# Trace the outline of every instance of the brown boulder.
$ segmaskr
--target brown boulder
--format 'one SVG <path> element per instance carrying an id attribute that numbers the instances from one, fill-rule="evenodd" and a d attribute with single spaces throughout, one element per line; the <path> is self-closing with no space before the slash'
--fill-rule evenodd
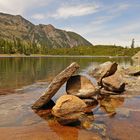
<path id="1" fill-rule="evenodd" d="M 123 92 L 125 89 L 125 83 L 123 82 L 123 78 L 121 74 L 117 72 L 113 75 L 105 78 L 104 77 L 102 81 L 104 89 L 109 90 L 107 91 L 119 92 Z"/>
<path id="2" fill-rule="evenodd" d="M 63 122 L 69 123 L 74 122 L 79 119 L 79 118 L 83 113 L 86 107 L 87 107 L 84 101 L 83 101 L 79 98 L 75 96 L 71 95 L 65 95 L 61 96 L 57 101 L 56 104 L 52 109 L 52 114 L 57 117 L 58 117 L 59 122 L 65 123 Z"/>
<path id="3" fill-rule="evenodd" d="M 106 62 L 100 65 L 92 71 L 92 75 L 97 79 L 99 85 L 102 85 L 102 79 L 105 77 L 107 77 L 115 73 L 117 69 L 118 64 L 117 63 L 108 61 L 109 62 Z"/>
<path id="4" fill-rule="evenodd" d="M 74 95 L 80 98 L 88 98 L 93 96 L 97 94 L 98 92 L 97 88 L 95 86 L 91 81 L 84 76 L 78 75 L 74 76 L 70 77 L 70 78 L 67 82 L 66 86 L 66 90 L 67 94 L 69 94 Z"/>

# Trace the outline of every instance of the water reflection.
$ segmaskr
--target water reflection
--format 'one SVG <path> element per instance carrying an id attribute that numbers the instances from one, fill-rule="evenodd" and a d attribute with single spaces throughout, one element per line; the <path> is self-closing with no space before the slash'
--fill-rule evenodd
<path id="1" fill-rule="evenodd" d="M 100 105 L 102 108 L 103 109 L 108 113 L 114 113 L 115 114 L 116 113 L 116 109 L 120 106 L 122 106 L 124 102 L 124 97 L 117 97 L 113 96 L 115 97 L 107 97 L 103 99 L 100 101 Z"/>
<path id="2" fill-rule="evenodd" d="M 115 61 L 124 66 L 132 65 L 131 64 L 131 62 L 129 58 L 115 58 L 110 59 L 106 58 L 96 58 L 92 57 L 88 58 L 71 58 L 73 57 L 68 58 L 58 57 L 59 58 L 47 57 L 45 58 L 0 58 L 0 88 L 1 90 L 10 89 L 8 90 L 18 88 L 23 86 L 31 84 L 39 80 L 50 80 L 63 69 L 67 66 L 72 62 L 75 61 L 79 63 L 80 65 L 80 71 L 82 71 L 82 72 L 90 66 L 95 66 L 99 65 L 99 64 L 109 60 L 111 61 Z"/>
<path id="3" fill-rule="evenodd" d="M 68 125 L 70 126 L 64 126 L 58 123 L 55 117 L 51 114 L 51 110 L 49 109 L 41 109 L 43 110 L 36 111 L 34 112 L 46 121 L 50 129 L 58 135 L 56 136 L 60 136 L 58 137 L 64 140 L 80 140 L 91 139 L 92 136 L 92 139 L 101 139 L 101 137 L 97 132 L 91 131 L 86 131 L 86 129 L 79 129 L 80 127 L 76 125 L 72 126 Z"/>
<path id="4" fill-rule="evenodd" d="M 129 115 L 129 112 L 122 113 L 126 107 L 139 109 L 139 98 L 129 99 L 125 99 L 122 97 L 117 97 L 113 98 L 111 97 L 102 99 L 100 104 L 101 104 L 103 108 L 99 108 L 104 114 L 100 114 L 98 110 L 94 112 L 95 120 L 96 121 L 92 122 L 94 127 L 90 130 L 86 130 L 76 127 L 63 126 L 56 122 L 51 114 L 51 110 L 43 110 L 39 112 L 35 113 L 31 108 L 32 104 L 37 100 L 48 85 L 48 82 L 44 83 L 37 83 L 33 85 L 25 87 L 18 93 L 5 96 L 1 96 L 0 101 L 0 132 L 1 132 L 0 138 L 3 134 L 3 139 L 7 138 L 8 136 L 13 137 L 14 140 L 23 138 L 24 139 L 53 139 L 74 140 L 97 139 L 101 139 L 97 132 L 101 131 L 105 129 L 106 135 L 111 139 L 135 139 L 139 138 L 140 118 L 139 120 L 140 114 L 138 111 L 131 111 L 130 117 L 126 117 Z M 108 58 L 59 58 L 0 58 L 0 91 L 8 89 L 18 88 L 23 86 L 28 85 L 40 80 L 47 81 L 52 78 L 63 69 L 72 62 L 75 61 L 79 63 L 81 67 L 79 72 L 84 73 L 88 67 L 98 65 L 103 62 L 108 61 Z M 122 58 L 117 59 L 109 59 L 109 60 L 118 62 L 121 65 L 125 67 L 132 65 L 130 59 Z M 113 118 L 103 116 L 111 111 L 112 112 L 118 112 Z M 59 91 L 53 99 L 56 100 L 60 95 Z M 64 93 L 64 89 L 60 90 L 60 94 Z M 5 129 L 5 134 L 1 133 L 3 129 Z M 14 131 L 11 131 L 10 127 L 14 127 L 11 129 Z M 127 134 L 131 134 L 130 138 Z"/>

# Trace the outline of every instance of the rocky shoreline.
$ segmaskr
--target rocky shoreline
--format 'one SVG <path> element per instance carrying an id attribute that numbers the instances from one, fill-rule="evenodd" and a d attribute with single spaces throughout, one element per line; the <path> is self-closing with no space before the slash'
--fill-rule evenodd
<path id="1" fill-rule="evenodd" d="M 118 64 L 114 62 L 105 62 L 98 67 L 93 69 L 89 71 L 89 75 L 97 80 L 97 84 L 95 84 L 86 77 L 81 75 L 78 75 L 72 76 L 73 74 L 79 67 L 77 63 L 73 63 L 64 70 L 54 78 L 55 79 L 51 82 L 44 95 L 39 98 L 38 101 L 33 104 L 33 109 L 37 110 L 34 112 L 40 112 L 40 111 L 44 105 L 46 109 L 46 111 L 49 105 L 48 101 L 50 101 L 53 96 L 62 85 L 66 82 L 66 94 L 62 95 L 56 102 L 56 104 L 52 104 L 51 107 L 51 115 L 55 117 L 58 122 L 63 125 L 80 124 L 82 128 L 90 129 L 95 126 L 90 124 L 93 124 L 94 120 L 94 113 L 93 109 L 98 107 L 99 106 L 104 108 L 108 114 L 112 116 L 112 115 L 116 113 L 116 105 L 119 107 L 123 102 L 123 96 L 127 97 L 138 95 L 140 95 L 139 90 L 140 92 L 140 80 L 139 73 L 140 69 L 138 67 L 136 72 L 131 67 L 126 69 L 122 68 L 123 67 L 118 66 Z M 124 115 L 128 116 L 128 112 Z M 39 104 L 41 100 L 41 107 Z M 134 91 L 137 92 L 133 95 Z M 122 114 L 123 110 L 119 113 Z M 120 98 L 122 98 L 122 101 L 120 101 Z M 47 96 L 45 95 L 49 95 L 49 97 Z M 132 74 L 133 71 L 133 76 Z M 137 73 L 136 75 L 134 74 Z"/>

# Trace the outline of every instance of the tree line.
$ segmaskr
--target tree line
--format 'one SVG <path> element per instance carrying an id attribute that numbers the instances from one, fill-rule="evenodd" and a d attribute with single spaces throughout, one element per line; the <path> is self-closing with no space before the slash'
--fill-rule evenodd
<path id="1" fill-rule="evenodd" d="M 41 45 L 37 43 L 25 42 L 23 42 L 19 39 L 17 39 L 13 41 L 6 40 L 4 39 L 0 39 L 0 54 L 26 54 L 24 55 L 37 54 L 54 55 L 90 55 L 101 56 L 105 55 L 116 56 L 131 56 L 140 51 L 140 47 L 134 48 L 129 48 L 125 47 L 125 48 L 121 46 L 111 45 L 103 45 L 87 46 L 79 46 L 71 48 L 66 48 L 68 47 L 62 48 L 50 48 L 47 46 Z"/>
<path id="2" fill-rule="evenodd" d="M 6 39 L 0 39 L 0 54 L 23 54 L 27 55 L 34 54 L 42 54 L 46 52 L 46 47 L 42 47 L 42 46 L 36 43 L 27 42 L 23 42 L 19 39 L 15 39 L 14 41 L 4 40 Z"/>

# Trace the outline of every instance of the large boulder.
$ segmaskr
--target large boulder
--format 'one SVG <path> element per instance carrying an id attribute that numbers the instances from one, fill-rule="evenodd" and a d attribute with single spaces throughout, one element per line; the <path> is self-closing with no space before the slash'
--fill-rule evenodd
<path id="1" fill-rule="evenodd" d="M 83 101 L 79 98 L 75 96 L 71 95 L 65 95 L 61 96 L 56 102 L 56 104 L 52 109 L 52 114 L 58 118 L 58 121 L 62 123 L 62 124 L 66 123 L 65 124 L 71 123 L 77 121 L 84 112 L 86 107 L 87 107 L 87 106 L 84 101 Z"/>
<path id="2" fill-rule="evenodd" d="M 105 78 L 103 78 L 102 82 L 104 89 L 109 90 L 107 91 L 118 92 L 123 92 L 125 89 L 125 83 L 124 83 L 122 75 L 118 72 L 115 73 L 115 74 Z"/>
<path id="3" fill-rule="evenodd" d="M 89 98 L 97 94 L 98 92 L 98 90 L 94 84 L 88 79 L 84 76 L 78 75 L 74 76 L 70 77 L 70 78 L 67 82 L 66 86 L 66 90 L 67 94 L 74 95 L 80 98 Z"/>
<path id="4" fill-rule="evenodd" d="M 102 85 L 102 79 L 105 77 L 107 77 L 115 73 L 117 69 L 118 64 L 117 63 L 108 61 L 109 62 L 106 62 L 100 65 L 96 68 L 93 70 L 91 74 L 97 79 L 99 85 Z"/>

